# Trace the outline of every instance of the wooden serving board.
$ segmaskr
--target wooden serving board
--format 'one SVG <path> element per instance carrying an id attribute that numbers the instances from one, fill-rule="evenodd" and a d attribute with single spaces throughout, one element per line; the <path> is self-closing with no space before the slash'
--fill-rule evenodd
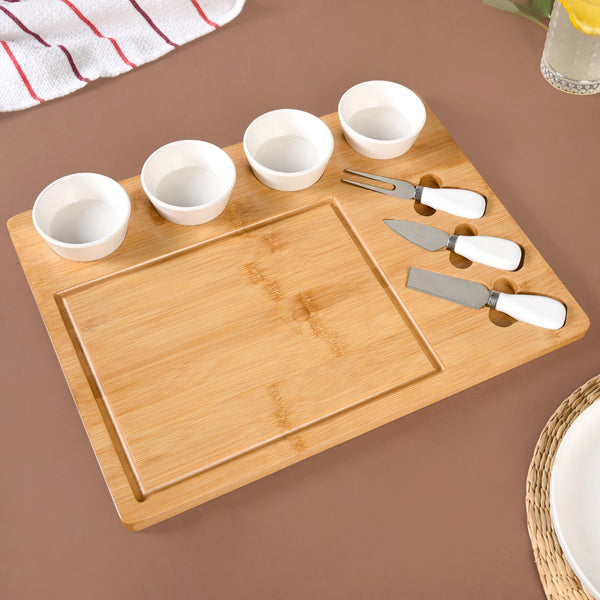
<path id="1" fill-rule="evenodd" d="M 225 149 L 236 164 L 238 179 L 226 212 L 208 224 L 190 227 L 168 223 L 153 210 L 136 176 L 122 182 L 133 203 L 127 238 L 113 255 L 92 263 L 70 262 L 54 254 L 34 230 L 30 211 L 13 217 L 7 226 L 75 399 L 80 414 L 123 524 L 134 531 L 144 528 L 581 338 L 589 326 L 588 318 L 430 110 L 426 124 L 414 147 L 399 159 L 380 161 L 364 158 L 345 144 L 336 113 L 323 118 L 335 136 L 335 151 L 320 182 L 301 192 L 278 192 L 265 187 L 252 176 L 240 143 Z M 473 310 L 407 289 L 404 285 L 410 265 L 475 280 L 500 290 L 545 294 L 561 300 L 569 310 L 565 327 L 555 332 L 520 323 L 487 309 Z M 524 265 L 512 274 L 468 262 L 447 251 L 427 252 L 402 239 L 381 222 L 388 217 L 415 220 L 455 233 L 477 233 L 513 239 L 524 248 Z M 426 184 L 473 189 L 488 197 L 485 217 L 471 221 L 440 212 L 425 213 L 419 205 L 341 183 L 345 167 Z"/>

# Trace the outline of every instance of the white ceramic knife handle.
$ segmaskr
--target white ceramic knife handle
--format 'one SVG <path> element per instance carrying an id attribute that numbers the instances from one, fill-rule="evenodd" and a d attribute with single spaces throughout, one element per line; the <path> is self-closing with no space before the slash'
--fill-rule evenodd
<path id="1" fill-rule="evenodd" d="M 499 269 L 510 271 L 517 269 L 521 262 L 522 258 L 522 251 L 519 245 L 510 240 L 496 237 L 486 236 L 466 236 L 458 235 L 453 250 L 458 254 L 472 261 L 484 264 Z"/>
<path id="2" fill-rule="evenodd" d="M 495 309 L 504 313 L 520 321 L 525 322 L 540 327 L 554 330 L 559 329 L 564 325 L 566 318 L 566 307 L 560 302 L 554 299 L 544 296 L 521 294 L 511 294 L 500 292 L 499 291 Z"/>
<path id="3" fill-rule="evenodd" d="M 485 212 L 486 206 L 486 200 L 482 195 L 476 192 L 468 190 L 452 188 L 437 188 L 421 187 L 421 191 L 420 202 L 437 210 L 438 209 L 461 217 L 474 219 L 482 217 Z"/>

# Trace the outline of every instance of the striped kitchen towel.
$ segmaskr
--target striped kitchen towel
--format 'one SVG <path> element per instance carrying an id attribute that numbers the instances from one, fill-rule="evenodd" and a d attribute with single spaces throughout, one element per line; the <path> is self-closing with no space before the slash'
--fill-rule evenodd
<path id="1" fill-rule="evenodd" d="M 157 58 L 179 46 L 208 33 L 230 21 L 241 11 L 245 0 L 0 0 L 0 111 L 21 110 L 70 93 L 101 77 L 113 77 Z"/>

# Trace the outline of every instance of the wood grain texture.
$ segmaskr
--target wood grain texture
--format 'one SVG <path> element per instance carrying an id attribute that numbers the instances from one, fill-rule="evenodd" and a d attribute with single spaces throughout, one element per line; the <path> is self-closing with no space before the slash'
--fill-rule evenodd
<path id="1" fill-rule="evenodd" d="M 335 152 L 320 182 L 302 192 L 279 192 L 266 188 L 252 176 L 240 143 L 225 149 L 235 162 L 238 178 L 227 210 L 212 223 L 191 227 L 170 224 L 155 212 L 142 191 L 138 176 L 122 182 L 132 201 L 132 214 L 126 241 L 113 255 L 93 263 L 74 263 L 56 256 L 34 231 L 30 210 L 9 220 L 10 233 L 123 524 L 133 530 L 144 528 L 581 338 L 590 324 L 585 314 L 430 110 L 425 127 L 412 150 L 396 160 L 378 161 L 359 156 L 344 142 L 336 113 L 323 118 L 335 136 Z M 487 309 L 473 310 L 406 289 L 405 280 L 410 265 L 475 280 L 500 290 L 545 294 L 557 298 L 567 305 L 567 323 L 560 331 L 548 331 L 517 322 Z M 523 246 L 525 259 L 520 270 L 509 274 L 463 260 L 447 251 L 429 253 L 403 240 L 381 222 L 388 218 L 410 219 L 458 233 L 468 232 L 509 238 Z M 344 167 L 406 179 L 410 182 L 473 189 L 488 197 L 485 217 L 470 221 L 341 183 Z"/>

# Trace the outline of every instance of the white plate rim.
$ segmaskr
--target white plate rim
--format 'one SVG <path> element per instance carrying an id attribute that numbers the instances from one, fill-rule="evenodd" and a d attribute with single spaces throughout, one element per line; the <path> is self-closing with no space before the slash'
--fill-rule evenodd
<path id="1" fill-rule="evenodd" d="M 600 600 L 600 590 L 596 584 L 590 580 L 588 575 L 581 567 L 568 541 L 561 524 L 560 516 L 557 512 L 557 507 L 556 494 L 557 494 L 555 473 L 556 465 L 562 464 L 556 460 L 560 457 L 559 456 L 569 451 L 569 446 L 577 431 L 585 421 L 597 418 L 600 425 L 600 402 L 596 401 L 589 406 L 575 419 L 566 432 L 561 441 L 557 450 L 551 471 L 549 496 L 550 510 L 553 526 L 558 540 L 562 550 L 569 564 L 577 576 L 580 580 L 586 591 L 598 600 Z"/>

